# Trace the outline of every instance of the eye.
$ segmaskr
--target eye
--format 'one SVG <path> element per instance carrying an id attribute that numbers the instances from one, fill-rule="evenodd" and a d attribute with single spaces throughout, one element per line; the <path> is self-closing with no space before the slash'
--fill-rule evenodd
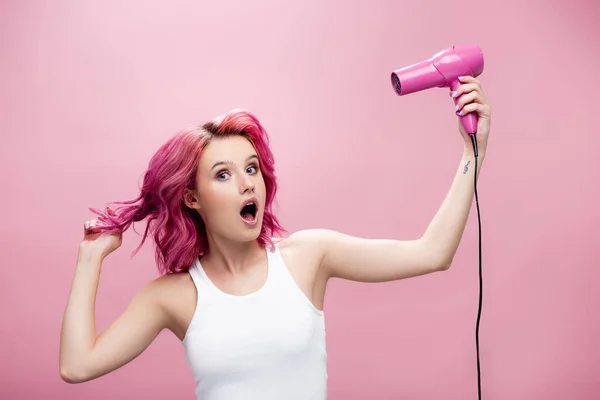
<path id="1" fill-rule="evenodd" d="M 222 171 L 217 174 L 217 180 L 222 181 L 226 179 L 228 174 L 226 171 Z"/>
<path id="2" fill-rule="evenodd" d="M 248 173 L 253 174 L 258 172 L 258 166 L 254 165 L 250 166 L 249 166 L 247 170 Z"/>

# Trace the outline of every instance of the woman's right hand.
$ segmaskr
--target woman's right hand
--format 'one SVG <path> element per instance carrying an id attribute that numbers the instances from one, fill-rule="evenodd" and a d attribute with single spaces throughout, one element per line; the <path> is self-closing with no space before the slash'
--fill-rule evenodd
<path id="1" fill-rule="evenodd" d="M 122 242 L 122 233 L 102 233 L 101 228 L 103 224 L 102 217 L 97 219 L 86 221 L 84 225 L 84 236 L 82 241 L 80 244 L 80 251 L 81 251 L 98 255 L 104 258 L 121 246 Z M 107 214 L 114 215 L 114 211 L 108 206 L 106 209 Z"/>

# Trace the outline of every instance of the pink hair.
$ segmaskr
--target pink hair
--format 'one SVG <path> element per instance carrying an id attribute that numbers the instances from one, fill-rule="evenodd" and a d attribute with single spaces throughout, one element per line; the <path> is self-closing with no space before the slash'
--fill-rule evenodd
<path id="1" fill-rule="evenodd" d="M 262 228 L 257 241 L 263 246 L 273 246 L 272 235 L 285 232 L 272 211 L 272 206 L 277 189 L 273 155 L 270 149 L 268 135 L 256 117 L 250 113 L 242 110 L 234 110 L 223 117 L 218 118 L 199 127 L 179 132 L 159 148 L 150 161 L 143 182 L 139 196 L 133 200 L 116 202 L 110 204 L 122 204 L 111 214 L 90 207 L 103 223 L 99 231 L 108 232 L 125 232 L 133 223 L 148 218 L 147 225 L 141 242 L 132 255 L 136 254 L 142 246 L 150 231 L 156 244 L 155 257 L 158 269 L 161 275 L 186 271 L 195 262 L 196 258 L 207 253 L 208 244 L 204 222 L 196 210 L 189 209 L 183 202 L 185 188 L 195 189 L 197 168 L 202 151 L 212 138 L 239 135 L 247 138 L 253 145 L 259 158 L 260 168 L 266 185 L 266 201 Z"/>

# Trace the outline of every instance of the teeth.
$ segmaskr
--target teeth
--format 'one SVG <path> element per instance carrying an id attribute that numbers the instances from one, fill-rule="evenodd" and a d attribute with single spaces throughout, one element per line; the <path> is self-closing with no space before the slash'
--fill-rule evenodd
<path id="1" fill-rule="evenodd" d="M 242 207 L 242 210 L 246 209 L 248 207 L 255 207 L 255 208 L 257 207 L 255 203 L 252 201 L 247 203 Z"/>

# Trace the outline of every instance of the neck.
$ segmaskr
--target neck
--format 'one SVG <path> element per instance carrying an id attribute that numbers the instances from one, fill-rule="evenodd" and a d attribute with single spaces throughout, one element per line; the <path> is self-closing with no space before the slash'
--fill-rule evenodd
<path id="1" fill-rule="evenodd" d="M 232 275 L 236 275 L 247 271 L 248 268 L 256 264 L 257 258 L 261 256 L 264 250 L 256 240 L 244 242 L 232 240 L 207 233 L 209 252 L 202 258 L 203 265 L 210 265 L 211 268 L 225 270 Z"/>

